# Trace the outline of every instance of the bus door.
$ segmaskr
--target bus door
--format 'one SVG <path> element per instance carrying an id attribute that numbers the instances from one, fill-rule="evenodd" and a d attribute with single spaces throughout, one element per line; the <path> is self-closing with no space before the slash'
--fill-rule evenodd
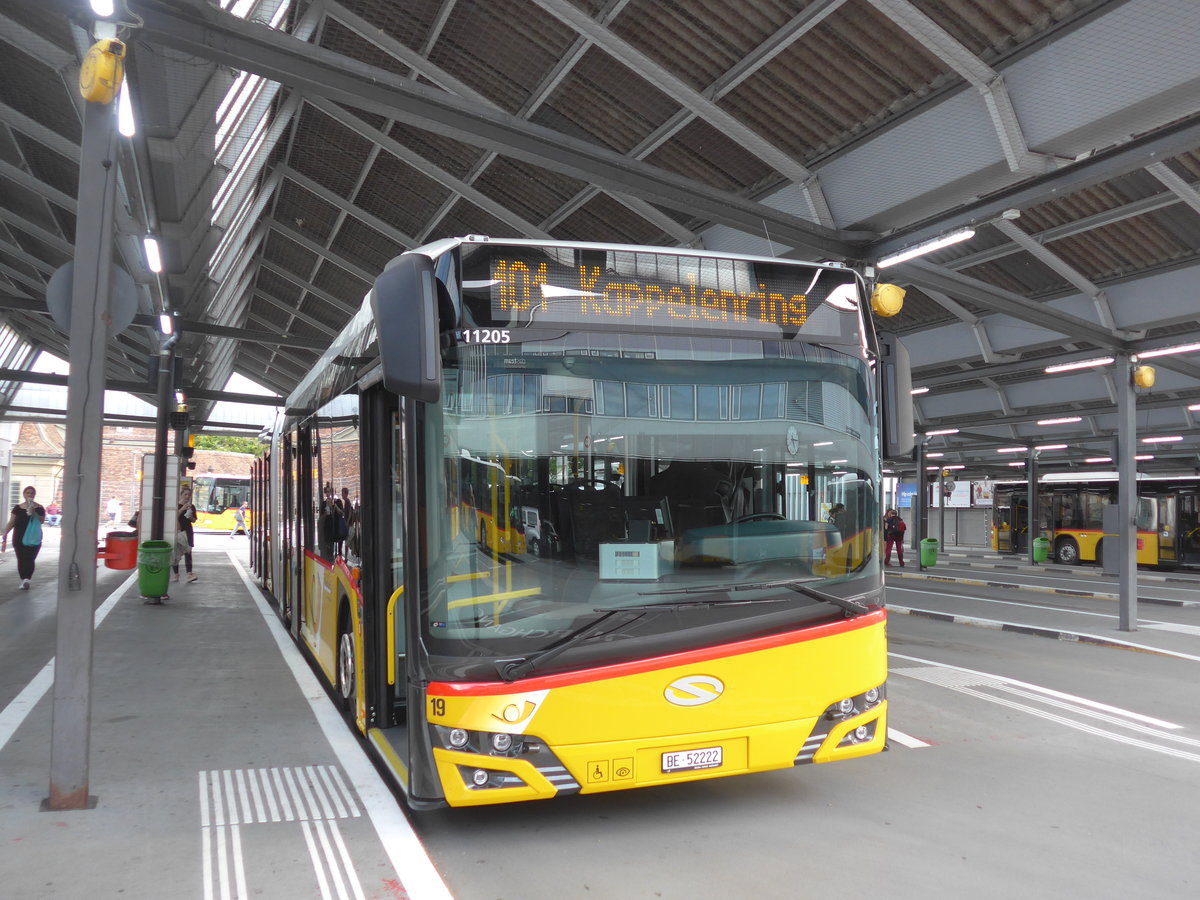
<path id="1" fill-rule="evenodd" d="M 1011 553 L 1022 553 L 1026 551 L 1029 545 L 1029 507 L 1027 494 L 1013 494 L 1010 514 L 1011 520 Z"/>
<path id="2" fill-rule="evenodd" d="M 1180 536 L 1178 526 L 1178 507 L 1176 494 L 1170 494 L 1153 498 L 1157 508 L 1158 538 L 1158 562 L 1163 564 L 1172 565 L 1178 562 L 1179 544 Z"/>
<path id="3" fill-rule="evenodd" d="M 1177 543 L 1179 564 L 1187 566 L 1200 566 L 1200 494 L 1192 493 L 1182 493 L 1177 497 L 1178 509 L 1178 536 Z"/>

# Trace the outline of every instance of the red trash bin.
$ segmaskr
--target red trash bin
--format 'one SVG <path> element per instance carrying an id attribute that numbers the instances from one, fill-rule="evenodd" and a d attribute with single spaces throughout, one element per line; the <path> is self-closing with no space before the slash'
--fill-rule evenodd
<path id="1" fill-rule="evenodd" d="M 105 560 L 105 566 L 112 569 L 129 570 L 136 568 L 137 564 L 138 544 L 138 534 L 131 532 L 112 532 L 106 536 L 104 549 L 97 553 L 97 558 Z"/>

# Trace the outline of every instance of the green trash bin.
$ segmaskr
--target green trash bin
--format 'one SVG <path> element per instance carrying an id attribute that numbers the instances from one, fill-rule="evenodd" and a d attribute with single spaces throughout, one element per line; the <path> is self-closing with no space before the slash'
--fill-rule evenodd
<path id="1" fill-rule="evenodd" d="M 172 544 L 166 541 L 145 541 L 140 545 L 138 555 L 138 582 L 140 595 L 145 598 L 159 598 L 167 595 L 173 550 Z"/>
<path id="2" fill-rule="evenodd" d="M 1051 542 L 1047 538 L 1038 537 L 1033 540 L 1033 561 L 1037 563 L 1045 563 L 1049 558 Z"/>
<path id="3" fill-rule="evenodd" d="M 936 564 L 938 548 L 939 543 L 937 539 L 929 538 L 920 540 L 920 559 L 922 567 L 932 567 Z"/>

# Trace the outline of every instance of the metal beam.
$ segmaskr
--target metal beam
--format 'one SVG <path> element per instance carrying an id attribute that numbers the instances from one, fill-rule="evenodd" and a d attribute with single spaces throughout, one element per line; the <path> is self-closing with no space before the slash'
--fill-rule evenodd
<path id="1" fill-rule="evenodd" d="M 1012 316 L 1074 339 L 1085 339 L 1109 350 L 1127 349 L 1131 335 L 1119 331 L 1115 332 L 1083 319 L 1058 311 L 1051 307 L 970 277 L 918 259 L 901 264 L 896 270 L 903 282 L 939 291 L 953 297 L 957 296 L 995 312 Z"/>
<path id="2" fill-rule="evenodd" d="M 1168 158 L 1193 151 L 1200 145 L 1200 112 L 1107 150 L 1101 151 L 1084 160 L 1068 164 L 1052 173 L 1024 180 L 1012 187 L 989 194 L 985 199 L 959 206 L 952 210 L 896 231 L 865 248 L 870 258 L 879 258 L 957 228 L 982 224 L 998 217 L 1007 209 L 1023 209 L 1063 197 L 1080 190 L 1146 167 L 1147 160 Z"/>
<path id="3" fill-rule="evenodd" d="M 860 249 L 840 232 L 629 158 L 590 142 L 574 138 L 408 80 L 387 71 L 339 55 L 254 23 L 245 22 L 210 6 L 184 7 L 161 0 L 147 0 L 138 7 L 145 23 L 144 37 L 175 49 L 265 76 L 311 94 L 394 118 L 414 126 L 504 154 L 615 191 L 634 194 L 660 205 L 757 234 L 766 226 L 775 239 L 808 253 L 837 258 L 857 257 Z"/>
<path id="4" fill-rule="evenodd" d="M 572 3 L 561 0 L 533 0 L 538 6 L 576 31 L 641 78 L 729 137 L 750 153 L 767 164 L 801 189 L 809 205 L 813 220 L 831 229 L 834 225 L 833 217 L 815 174 L 722 107 L 695 89 L 688 83 L 615 34 Z"/>

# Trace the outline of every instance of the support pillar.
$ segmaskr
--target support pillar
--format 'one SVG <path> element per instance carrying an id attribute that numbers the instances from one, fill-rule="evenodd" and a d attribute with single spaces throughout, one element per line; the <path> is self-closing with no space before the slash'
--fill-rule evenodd
<path id="1" fill-rule="evenodd" d="M 115 145 L 115 104 L 85 102 L 80 162 L 74 269 L 71 306 L 70 367 L 68 378 L 64 474 L 64 508 L 58 572 L 57 634 L 50 756 L 50 787 L 46 807 L 51 810 L 85 809 L 91 805 L 89 795 L 90 712 L 96 572 L 96 549 L 99 519 L 100 469 L 106 353 L 109 337 L 113 210 L 116 184 Z"/>
<path id="2" fill-rule="evenodd" d="M 1117 536 L 1110 541 L 1118 548 L 1117 568 L 1119 591 L 1119 629 L 1123 631 L 1137 631 L 1136 515 L 1137 511 L 1136 456 L 1136 397 L 1132 380 L 1132 361 L 1129 354 L 1121 354 L 1116 358 L 1115 373 L 1117 400 L 1117 453 L 1119 528 Z"/>

